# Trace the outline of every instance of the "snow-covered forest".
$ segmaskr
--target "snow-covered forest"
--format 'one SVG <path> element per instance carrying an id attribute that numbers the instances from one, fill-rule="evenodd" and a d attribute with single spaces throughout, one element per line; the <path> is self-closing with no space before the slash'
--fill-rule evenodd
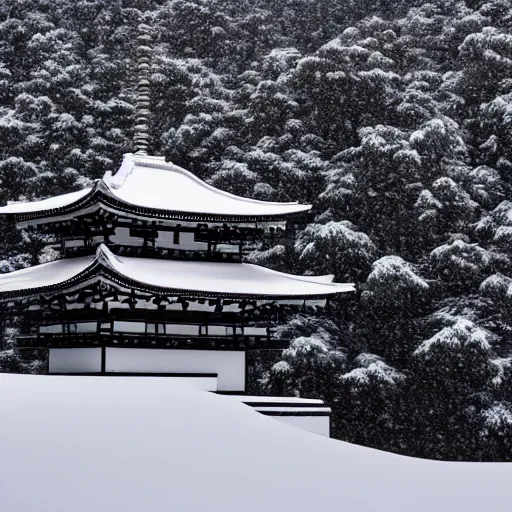
<path id="1" fill-rule="evenodd" d="M 250 261 L 294 273 L 335 274 L 337 281 L 357 282 L 357 294 L 334 301 L 325 317 L 309 311 L 298 315 L 280 330 L 295 341 L 279 358 L 252 357 L 251 392 L 322 398 L 334 409 L 333 434 L 339 439 L 414 456 L 459 460 L 512 460 L 512 198 L 512 22 L 512 1 L 300 0 L 7 0 L 0 3 L 0 201 L 43 197 L 77 189 L 119 166 L 122 154 L 132 150 L 137 28 L 141 21 L 151 27 L 153 35 L 151 153 L 163 155 L 220 188 L 257 199 L 313 203 L 311 222 L 297 233 L 295 245 L 280 245 L 251 254 Z M 1 271 L 5 272 L 51 259 L 37 241 L 2 224 Z M 14 341 L 15 321 L 3 314 L 2 371 L 39 371 L 41 364 L 21 362 Z"/>

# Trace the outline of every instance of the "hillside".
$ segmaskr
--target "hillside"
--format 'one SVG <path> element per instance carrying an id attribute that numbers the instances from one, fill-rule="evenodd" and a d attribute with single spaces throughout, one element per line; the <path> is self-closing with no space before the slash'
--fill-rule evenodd
<path id="1" fill-rule="evenodd" d="M 226 512 L 290 510 L 294 512 L 331 509 L 334 505 L 348 512 L 376 510 L 383 511 L 450 512 L 454 510 L 474 511 L 507 509 L 509 500 L 508 483 L 512 475 L 512 465 L 501 464 L 444 463 L 407 458 L 328 439 L 287 426 L 271 418 L 262 416 L 235 400 L 173 383 L 172 379 L 144 378 L 109 378 L 28 376 L 0 375 L 0 493 L 3 510 L 23 512 L 67 512 L 165 510 Z"/>
<path id="2" fill-rule="evenodd" d="M 251 360 L 250 393 L 320 397 L 334 410 L 333 433 L 338 439 L 414 456 L 453 460 L 512 461 L 512 150 L 512 2 L 508 0 L 424 1 L 309 0 L 20 0 L 0 2 L 0 201 L 39 198 L 77 190 L 119 166 L 122 154 L 133 149 L 136 43 L 139 23 L 147 24 L 152 36 L 150 153 L 159 154 L 228 192 L 270 201 L 297 201 L 314 204 L 312 216 L 297 231 L 297 242 L 257 247 L 248 259 L 287 273 L 334 274 L 337 282 L 356 282 L 358 293 L 333 303 L 324 317 L 308 310 L 281 327 L 282 336 L 294 340 L 289 350 L 274 359 L 255 353 Z M 41 250 L 47 237 L 15 232 L 10 225 L 0 224 L 0 270 L 5 272 L 56 258 L 54 252 Z M 5 310 L 1 315 L 0 370 L 14 372 L 43 372 L 46 365 L 38 359 L 23 361 L 13 338 L 21 320 Z"/>

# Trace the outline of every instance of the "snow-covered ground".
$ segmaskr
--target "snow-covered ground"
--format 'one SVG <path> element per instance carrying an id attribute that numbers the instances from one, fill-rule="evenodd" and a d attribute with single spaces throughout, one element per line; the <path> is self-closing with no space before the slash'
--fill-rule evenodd
<path id="1" fill-rule="evenodd" d="M 308 433 L 260 415 L 238 401 L 159 378 L 18 376 L 2 374 L 0 378 L 0 510 L 7 512 L 193 511 L 197 512 L 302 511 L 455 512 L 508 510 L 510 503 L 509 485 L 512 478 L 512 464 L 443 463 L 407 458 L 356 446 Z"/>

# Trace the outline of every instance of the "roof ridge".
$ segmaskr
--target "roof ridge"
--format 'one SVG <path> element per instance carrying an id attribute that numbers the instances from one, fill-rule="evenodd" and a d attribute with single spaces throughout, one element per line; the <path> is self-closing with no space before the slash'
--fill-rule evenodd
<path id="1" fill-rule="evenodd" d="M 119 272 L 117 265 L 122 263 L 110 249 L 105 245 L 107 244 L 102 243 L 97 247 L 94 263 L 98 263 L 102 264 L 108 268 L 112 270 Z"/>
<path id="2" fill-rule="evenodd" d="M 143 216 L 155 216 L 170 218 L 174 215 L 180 218 L 189 217 L 193 220 L 199 220 L 216 222 L 223 219 L 235 222 L 265 222 L 285 219 L 289 216 L 310 210 L 312 206 L 293 202 L 281 202 L 263 201 L 236 195 L 215 187 L 204 181 L 187 170 L 170 162 L 165 162 L 164 157 L 157 157 L 127 153 L 117 173 L 113 176 L 111 171 L 107 171 L 102 178 L 94 181 L 91 187 L 86 187 L 81 190 L 36 201 L 31 201 L 0 207 L 0 214 L 19 215 L 20 221 L 71 214 L 82 208 L 90 208 L 98 192 L 107 196 L 112 208 L 129 208 Z M 194 197 L 179 192 L 182 188 L 203 197 L 194 201 Z M 145 173 L 144 167 L 162 170 L 164 173 Z M 127 182 L 131 175 L 133 180 Z"/>
<path id="3" fill-rule="evenodd" d="M 311 209 L 312 205 L 301 204 L 297 201 L 286 202 L 266 201 L 240 196 L 220 189 L 209 184 L 188 170 L 171 162 L 165 161 L 165 157 L 158 157 L 149 155 L 125 153 L 121 166 L 114 176 L 109 170 L 104 175 L 103 179 L 109 187 L 114 190 L 121 188 L 130 175 L 134 172 L 136 166 L 175 172 L 184 176 L 192 180 L 201 186 L 224 196 L 236 199 L 237 200 L 250 203 L 271 205 L 284 206 L 298 205 Z"/>

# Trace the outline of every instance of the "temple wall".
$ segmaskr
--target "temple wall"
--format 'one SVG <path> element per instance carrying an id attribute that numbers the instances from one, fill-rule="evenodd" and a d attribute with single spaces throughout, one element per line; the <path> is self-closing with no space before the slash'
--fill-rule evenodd
<path id="1" fill-rule="evenodd" d="M 101 371 L 101 348 L 95 347 L 89 348 L 74 348 L 50 349 L 49 354 L 49 373 L 92 373 Z"/>
<path id="2" fill-rule="evenodd" d="M 174 373 L 218 373 L 218 391 L 245 391 L 245 351 L 227 351 L 164 349 L 152 349 L 122 348 L 108 347 L 106 351 L 106 372 Z"/>
<path id="3" fill-rule="evenodd" d="M 174 243 L 174 233 L 169 231 L 158 231 L 158 237 L 156 240 L 156 247 L 185 250 L 206 251 L 208 248 L 208 244 L 204 242 L 196 242 L 194 238 L 194 233 L 190 232 L 181 232 L 179 238 L 179 243 Z M 118 227 L 115 232 L 115 234 L 110 236 L 110 240 L 114 243 L 120 245 L 134 246 L 135 247 L 143 245 L 144 239 L 140 237 L 135 237 L 130 235 L 130 228 Z"/>

